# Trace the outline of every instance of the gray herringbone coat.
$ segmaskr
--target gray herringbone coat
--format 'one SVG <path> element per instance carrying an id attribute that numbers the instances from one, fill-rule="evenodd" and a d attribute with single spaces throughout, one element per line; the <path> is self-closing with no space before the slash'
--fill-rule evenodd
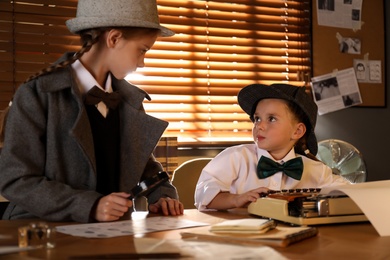
<path id="1" fill-rule="evenodd" d="M 37 217 L 52 221 L 67 221 L 71 220 L 81 222 L 90 222 L 90 211 L 94 204 L 102 195 L 96 192 L 96 165 L 93 139 L 88 117 L 82 98 L 74 79 L 70 66 L 64 69 L 42 76 L 19 87 L 15 95 L 7 120 L 4 145 L 0 157 L 0 193 L 11 202 L 2 219 L 32 218 Z M 162 170 L 161 166 L 151 154 L 168 123 L 148 115 L 144 111 L 142 103 L 145 98 L 150 98 L 147 93 L 123 80 L 118 80 L 113 77 L 112 86 L 122 95 L 122 101 L 119 108 L 120 114 L 120 138 L 121 142 L 120 153 L 120 191 L 128 192 L 137 182 Z M 177 198 L 176 189 L 168 183 L 149 195 L 149 203 L 153 203 L 162 196 Z"/>

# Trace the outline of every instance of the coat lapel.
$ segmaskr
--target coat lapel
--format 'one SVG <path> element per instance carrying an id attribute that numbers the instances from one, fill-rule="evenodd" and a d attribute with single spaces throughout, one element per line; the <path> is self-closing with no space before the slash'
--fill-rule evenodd
<path id="1" fill-rule="evenodd" d="M 83 101 L 82 96 L 74 78 L 72 77 L 73 73 L 70 66 L 65 69 L 57 71 L 55 74 L 49 74 L 45 77 L 39 80 L 47 81 L 47 83 L 41 83 L 42 91 L 47 92 L 53 92 L 60 91 L 67 88 L 70 88 L 77 104 L 78 109 L 78 113 L 72 129 L 70 133 L 75 139 L 81 147 L 85 154 L 95 174 L 96 174 L 96 162 L 94 150 L 93 138 L 89 122 L 88 115 L 85 109 Z M 58 62 L 68 59 L 72 53 L 66 53 Z M 54 81 L 57 84 L 53 84 Z"/>
<path id="2" fill-rule="evenodd" d="M 86 155 L 96 177 L 96 161 L 94 147 L 92 131 L 91 129 L 87 112 L 84 106 L 83 100 L 80 92 L 78 88 L 75 86 L 71 88 L 76 99 L 78 105 L 79 111 L 78 115 L 73 127 L 72 132 L 71 132 L 76 140 L 82 148 Z"/>
<path id="3" fill-rule="evenodd" d="M 120 115 L 121 125 L 121 171 L 120 190 L 128 192 L 140 179 L 150 156 L 168 124 L 167 122 L 153 117 L 145 113 L 142 104 L 145 98 L 150 99 L 147 93 L 136 87 L 128 84 L 127 82 L 117 80 L 113 77 L 113 87 L 120 93 L 123 98 L 123 102 L 120 106 L 121 111 Z M 131 178 L 128 177 L 132 174 Z"/>

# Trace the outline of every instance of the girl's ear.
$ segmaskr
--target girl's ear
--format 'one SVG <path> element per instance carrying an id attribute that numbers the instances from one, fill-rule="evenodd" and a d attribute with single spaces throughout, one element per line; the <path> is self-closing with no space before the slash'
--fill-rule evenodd
<path id="1" fill-rule="evenodd" d="M 294 133 L 293 134 L 292 140 L 293 139 L 298 140 L 302 137 L 303 137 L 306 132 L 306 125 L 303 123 L 301 122 L 296 125 L 296 129 Z"/>
<path id="2" fill-rule="evenodd" d="M 115 47 L 119 40 L 123 37 L 123 33 L 119 30 L 115 29 L 112 29 L 107 32 L 106 43 L 108 48 L 112 48 Z"/>

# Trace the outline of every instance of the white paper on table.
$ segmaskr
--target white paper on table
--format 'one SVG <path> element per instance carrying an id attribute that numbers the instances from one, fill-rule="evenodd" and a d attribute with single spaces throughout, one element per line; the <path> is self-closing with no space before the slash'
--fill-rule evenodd
<path id="1" fill-rule="evenodd" d="M 356 203 L 363 212 L 379 234 L 381 236 L 390 236 L 390 206 L 389 202 L 390 194 L 390 180 L 383 181 L 378 181 L 361 183 L 331 187 L 321 188 L 321 194 L 327 194 L 331 195 L 346 194 Z"/>
<path id="2" fill-rule="evenodd" d="M 42 248 L 41 246 L 31 246 L 22 248 L 17 246 L 0 246 L 0 255 L 14 253 L 25 251 L 37 249 Z"/>
<path id="3" fill-rule="evenodd" d="M 196 241 L 175 239 L 170 239 L 164 240 L 153 238 L 134 238 L 134 243 L 137 253 L 180 253 L 183 255 L 183 259 L 216 259 L 220 260 L 247 259 L 262 259 L 285 260 L 287 259 L 274 249 L 267 246 L 244 246 L 227 244 Z"/>
<path id="4" fill-rule="evenodd" d="M 94 238 L 105 238 L 129 235 L 143 234 L 153 232 L 193 227 L 209 225 L 210 224 L 187 220 L 176 217 L 160 216 L 162 217 L 156 217 L 141 219 L 101 223 L 81 224 L 76 224 L 60 226 L 55 227 L 57 231 L 66 234 L 76 236 Z"/>

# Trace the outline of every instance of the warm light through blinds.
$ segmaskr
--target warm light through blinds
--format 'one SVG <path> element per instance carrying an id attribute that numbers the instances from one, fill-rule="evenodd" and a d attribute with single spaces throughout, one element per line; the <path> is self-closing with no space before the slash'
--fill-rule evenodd
<path id="1" fill-rule="evenodd" d="M 208 146 L 221 144 L 226 145 L 250 141 L 252 124 L 237 104 L 236 95 L 241 88 L 249 84 L 258 83 L 270 84 L 276 82 L 287 82 L 299 86 L 305 86 L 304 79 L 309 78 L 311 61 L 311 38 L 310 34 L 311 16 L 311 0 L 241 0 L 223 1 L 157 0 L 159 6 L 160 22 L 176 32 L 176 36 L 159 39 L 147 55 L 145 68 L 139 69 L 135 75 L 129 75 L 128 80 L 148 92 L 152 98 L 152 102 L 144 101 L 146 112 L 170 122 L 165 136 L 178 136 L 179 146 L 190 145 Z M 29 75 L 56 59 L 66 50 L 74 50 L 78 48 L 78 38 L 68 33 L 64 24 L 65 20 L 74 16 L 77 1 L 30 1 L 22 2 L 0 1 L 0 85 L 2 109 L 10 98 L 15 87 Z"/>
<path id="2" fill-rule="evenodd" d="M 297 75 L 307 74 L 310 70 L 310 1 L 259 0 L 213 1 L 190 1 L 158 0 L 162 23 L 176 32 L 175 36 L 156 43 L 154 47 L 148 54 L 145 68 L 139 70 L 137 76 L 128 80 L 150 92 L 153 102 L 145 102 L 145 107 L 148 112 L 170 122 L 166 135 L 178 136 L 181 144 L 188 143 L 209 145 L 219 143 L 238 143 L 252 140 L 251 135 L 252 124 L 237 104 L 236 95 L 241 88 L 249 84 L 256 83 L 270 84 L 276 82 L 286 82 L 300 86 L 306 85 Z"/>

